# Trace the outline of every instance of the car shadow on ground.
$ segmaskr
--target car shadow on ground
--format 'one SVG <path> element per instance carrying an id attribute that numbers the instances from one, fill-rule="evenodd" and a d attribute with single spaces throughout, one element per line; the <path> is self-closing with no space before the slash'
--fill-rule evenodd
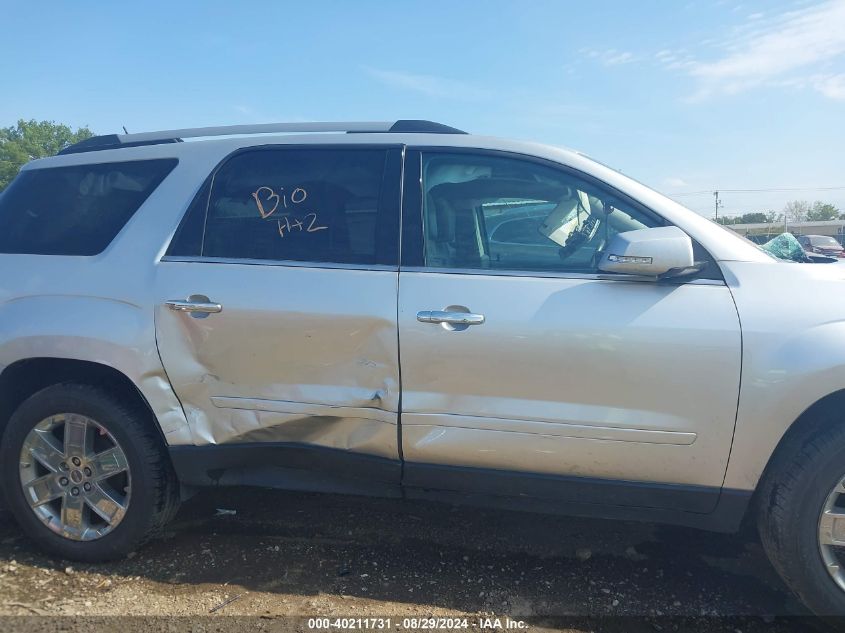
<path id="1" fill-rule="evenodd" d="M 806 613 L 778 579 L 753 534 L 728 535 L 652 524 L 537 515 L 499 510 L 461 508 L 429 502 L 373 499 L 241 488 L 203 491 L 185 503 L 167 531 L 126 560 L 97 565 L 73 565 L 78 571 L 128 578 L 139 577 L 156 583 L 144 591 L 185 592 L 192 586 L 220 585 L 255 592 L 301 596 L 332 596 L 351 604 L 364 601 L 394 608 L 396 604 L 469 613 L 505 613 L 540 622 L 552 616 L 767 616 L 800 615 Z M 6 513 L 0 520 L 0 562 L 10 560 L 61 571 L 70 563 L 46 558 L 23 537 Z"/>

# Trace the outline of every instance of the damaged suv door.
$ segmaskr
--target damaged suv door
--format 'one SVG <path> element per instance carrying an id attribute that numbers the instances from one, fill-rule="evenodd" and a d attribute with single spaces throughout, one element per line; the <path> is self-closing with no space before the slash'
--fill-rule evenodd
<path id="1" fill-rule="evenodd" d="M 399 380 L 397 338 L 397 292 L 401 151 L 398 147 L 346 146 L 340 147 L 258 147 L 236 152 L 217 168 L 191 204 L 168 251 L 157 266 L 156 329 L 158 348 L 167 373 L 187 415 L 195 447 L 182 447 L 187 459 L 173 459 L 181 479 L 188 483 L 265 483 L 270 480 L 295 488 L 320 489 L 331 478 L 331 489 L 357 490 L 374 482 L 390 487 L 398 484 L 398 430 Z M 202 445 L 218 445 L 216 459 L 193 472 L 188 454 Z M 249 463 L 249 475 L 239 467 Z"/>

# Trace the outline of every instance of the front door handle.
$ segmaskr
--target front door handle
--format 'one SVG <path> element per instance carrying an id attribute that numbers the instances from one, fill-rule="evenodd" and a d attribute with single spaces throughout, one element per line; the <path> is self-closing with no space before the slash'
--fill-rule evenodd
<path id="1" fill-rule="evenodd" d="M 467 326 L 472 325 L 479 325 L 484 323 L 485 319 L 484 315 L 465 312 L 439 311 L 421 311 L 417 313 L 417 321 L 425 323 L 459 325 Z"/>
<path id="2" fill-rule="evenodd" d="M 165 301 L 165 305 L 171 310 L 183 312 L 199 313 L 206 314 L 218 313 L 222 311 L 222 305 L 218 303 L 214 303 L 209 301 L 196 301 L 190 300 L 169 300 Z"/>

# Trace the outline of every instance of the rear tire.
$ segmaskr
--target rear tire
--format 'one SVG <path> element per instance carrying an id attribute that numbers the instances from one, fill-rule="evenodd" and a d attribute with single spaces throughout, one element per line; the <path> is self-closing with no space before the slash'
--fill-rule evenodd
<path id="1" fill-rule="evenodd" d="M 837 537 L 845 545 L 845 428 L 839 419 L 821 420 L 805 433 L 788 438 L 779 450 L 759 491 L 758 528 L 763 545 L 773 565 L 787 585 L 810 610 L 821 616 L 845 616 L 845 566 L 845 547 L 831 547 L 825 534 L 830 534 L 829 513 L 825 513 L 826 506 L 838 514 L 838 490 L 843 489 L 842 507 L 843 521 L 836 529 Z M 829 570 L 831 560 L 841 560 L 840 571 L 835 574 Z"/>
<path id="2" fill-rule="evenodd" d="M 83 562 L 98 562 L 123 557 L 156 534 L 175 513 L 179 506 L 178 484 L 163 443 L 151 422 L 149 412 L 137 404 L 124 402 L 102 388 L 78 384 L 59 384 L 41 390 L 22 403 L 9 420 L 0 447 L 0 470 L 6 483 L 4 493 L 8 508 L 27 536 L 43 549 L 56 556 Z M 76 433 L 82 440 L 77 443 L 71 434 Z"/>

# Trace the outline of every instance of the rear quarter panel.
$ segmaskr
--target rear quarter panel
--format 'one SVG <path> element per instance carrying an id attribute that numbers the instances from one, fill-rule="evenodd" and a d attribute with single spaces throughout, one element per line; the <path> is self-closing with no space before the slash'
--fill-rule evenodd
<path id="1" fill-rule="evenodd" d="M 151 345 L 149 337 L 154 336 L 145 322 L 148 318 L 138 306 L 100 297 L 67 296 L 44 294 L 15 299 L 0 306 L 0 326 L 8 336 L 0 346 L 0 369 L 27 358 L 63 358 L 89 361 L 113 367 L 131 379 L 151 407 L 168 442 L 178 441 L 186 430 L 182 410 L 171 389 L 160 363 L 153 339 Z"/>
<path id="2" fill-rule="evenodd" d="M 152 287 L 154 263 L 164 251 L 185 209 L 219 156 L 203 155 L 189 161 L 182 160 L 132 217 L 113 241 L 101 254 L 91 257 L 0 254 L 0 370 L 20 360 L 37 357 L 77 359 L 99 363 L 115 368 L 132 380 L 152 408 L 169 444 L 190 443 L 190 432 L 180 404 L 170 386 L 156 348 Z M 58 166 L 62 164 L 91 163 L 167 156 L 166 148 L 156 147 L 144 152 L 117 150 L 74 155 L 30 163 L 26 168 Z"/>

